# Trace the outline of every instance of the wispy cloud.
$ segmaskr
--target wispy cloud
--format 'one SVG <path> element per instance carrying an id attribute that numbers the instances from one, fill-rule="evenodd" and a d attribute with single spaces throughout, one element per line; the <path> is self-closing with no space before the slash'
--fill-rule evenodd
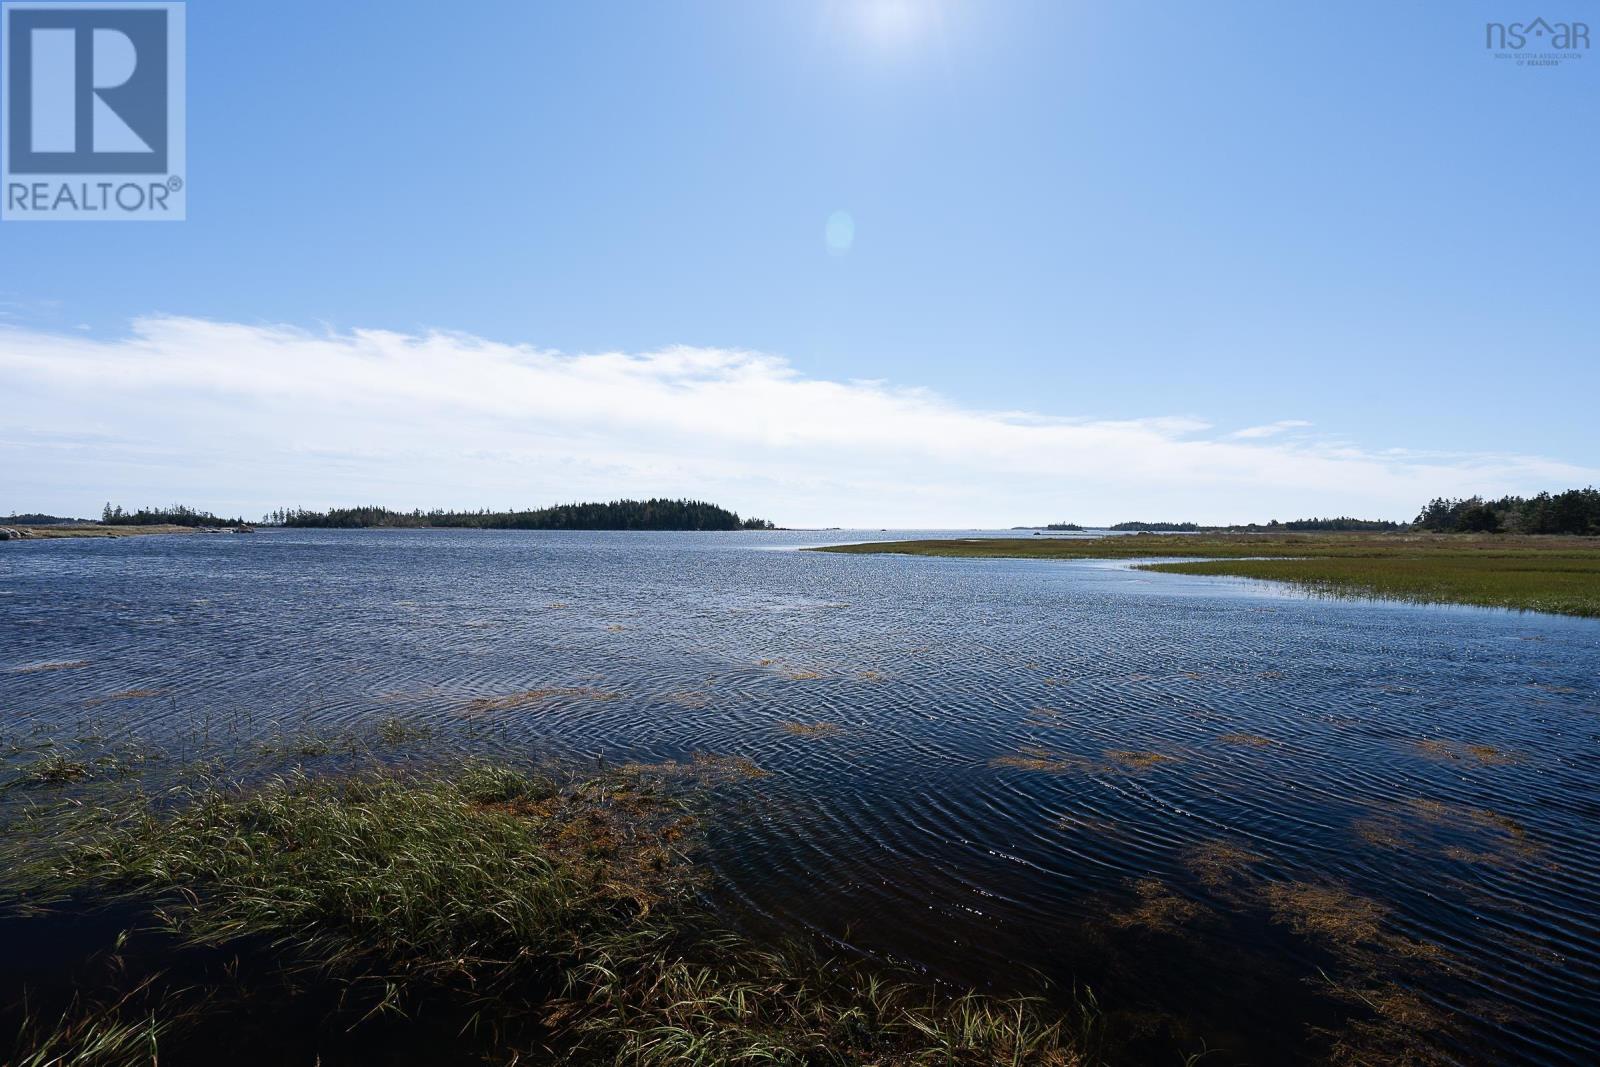
<path id="1" fill-rule="evenodd" d="M 1555 460 L 1508 454 L 1421 454 L 1288 434 L 1306 423 L 1283 419 L 1224 435 L 1189 415 L 1113 420 L 970 408 L 921 388 L 807 377 L 779 356 L 739 350 L 675 347 L 652 352 L 569 354 L 448 333 L 326 332 L 171 317 L 138 319 L 126 337 L 109 338 L 0 327 L 0 376 L 9 408 L 0 446 L 9 476 L 0 507 L 83 511 L 108 497 L 130 504 L 175 500 L 252 512 L 270 504 L 380 502 L 398 506 L 506 506 L 635 494 L 693 494 L 792 524 L 949 525 L 1155 517 L 1226 521 L 1336 512 L 1404 518 L 1431 495 L 1532 490 L 1596 481 L 1597 470 Z"/>
<path id="2" fill-rule="evenodd" d="M 1292 430 L 1307 428 L 1313 425 L 1310 421 L 1294 419 L 1284 419 L 1267 424 L 1249 427 L 1236 431 L 1226 436 L 1232 439 L 1261 439 L 1278 436 Z"/>

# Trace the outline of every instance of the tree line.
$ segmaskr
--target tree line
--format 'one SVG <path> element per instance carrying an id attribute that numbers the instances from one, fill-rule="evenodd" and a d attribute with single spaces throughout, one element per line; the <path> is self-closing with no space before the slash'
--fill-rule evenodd
<path id="1" fill-rule="evenodd" d="M 458 511 L 438 509 L 403 512 L 375 505 L 314 511 L 301 508 L 279 508 L 265 517 L 266 524 L 294 527 L 340 528 L 413 528 L 436 527 L 484 529 L 566 530 L 667 530 L 716 531 L 775 528 L 770 521 L 754 518 L 743 519 L 735 512 L 703 501 L 659 498 L 647 500 L 622 500 L 603 503 L 576 503 L 521 511 Z"/>
<path id="2" fill-rule="evenodd" d="M 1267 529 L 1278 529 L 1292 531 L 1376 531 L 1397 530 L 1403 528 L 1403 524 L 1387 520 L 1365 520 L 1347 516 L 1302 519 L 1283 522 L 1273 520 L 1267 524 Z"/>
<path id="3" fill-rule="evenodd" d="M 1495 501 L 1477 496 L 1457 499 L 1436 498 L 1425 505 L 1413 525 L 1430 531 L 1586 535 L 1600 535 L 1600 490 L 1588 487 L 1555 494 L 1544 492 L 1532 497 L 1506 496 Z"/>
<path id="4" fill-rule="evenodd" d="M 127 512 L 120 505 L 114 507 L 108 502 L 103 509 L 101 523 L 107 525 L 173 525 L 190 527 L 233 526 L 245 525 L 245 519 L 219 517 L 207 511 L 198 510 L 179 504 L 166 507 L 141 508 L 134 512 Z"/>

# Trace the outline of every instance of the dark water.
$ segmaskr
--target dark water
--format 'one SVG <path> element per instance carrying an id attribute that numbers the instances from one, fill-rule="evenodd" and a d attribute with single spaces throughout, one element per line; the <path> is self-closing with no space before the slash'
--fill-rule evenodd
<path id="1" fill-rule="evenodd" d="M 1600 622 L 1493 611 L 1307 598 L 1267 583 L 1133 572 L 1118 564 L 924 559 L 799 553 L 792 546 L 882 535 L 267 531 L 254 535 L 34 542 L 0 549 L 0 745 L 24 761 L 42 737 L 187 745 L 203 732 L 243 746 L 297 731 L 367 730 L 390 715 L 435 725 L 439 745 L 510 755 L 552 751 L 658 761 L 702 751 L 747 757 L 767 771 L 709 843 L 730 919 L 755 932 L 813 933 L 849 949 L 908 962 L 942 978 L 1004 990 L 1087 982 L 1119 1029 L 1144 1035 L 1146 1050 L 1221 1048 L 1211 1062 L 1291 1063 L 1344 1046 L 1379 1063 L 1420 1041 L 1424 1053 L 1455 1062 L 1594 1063 L 1600 1047 Z M 519 708 L 475 714 L 472 700 L 541 689 L 566 690 Z M 791 734 L 792 724 L 837 726 L 833 733 Z"/>

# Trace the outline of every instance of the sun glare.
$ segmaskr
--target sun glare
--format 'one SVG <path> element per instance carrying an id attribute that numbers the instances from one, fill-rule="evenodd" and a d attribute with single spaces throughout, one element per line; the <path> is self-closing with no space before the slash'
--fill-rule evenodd
<path id="1" fill-rule="evenodd" d="M 858 16 L 863 28 L 869 36 L 886 43 L 894 43 L 902 41 L 916 33 L 924 15 L 921 9 L 924 5 L 915 0 L 865 0 L 858 8 Z"/>
<path id="2" fill-rule="evenodd" d="M 936 29 L 942 18 L 942 0 L 839 0 L 829 7 L 830 21 L 861 41 L 879 48 L 899 48 L 917 42 Z"/>

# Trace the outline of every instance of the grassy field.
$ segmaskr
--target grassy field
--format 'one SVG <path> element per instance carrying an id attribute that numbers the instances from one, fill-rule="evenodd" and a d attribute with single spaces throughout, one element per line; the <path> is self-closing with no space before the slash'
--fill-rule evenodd
<path id="1" fill-rule="evenodd" d="M 112 961 L 103 990 L 88 985 L 65 1006 L 28 1007 L 9 1063 L 127 1065 L 169 1062 L 459 1062 L 613 1064 L 974 1065 L 1005 1064 L 1068 1067 L 1092 1062 L 1093 1012 L 1050 1012 L 1039 1002 L 944 990 L 888 972 L 716 934 L 698 890 L 705 875 L 690 858 L 699 818 L 690 781 L 736 784 L 759 776 L 747 763 L 710 759 L 600 771 L 529 772 L 483 763 L 410 771 L 376 768 L 316 779 L 299 772 L 241 788 L 213 781 L 148 794 L 114 786 L 76 796 L 0 834 L 0 897 L 42 922 L 90 902 L 123 910 L 131 925 L 96 957 Z M 16 788 L 74 788 L 52 767 L 24 778 Z M 153 959 L 138 965 L 140 942 L 165 937 Z"/>
<path id="2" fill-rule="evenodd" d="M 1600 539 L 1574 537 L 1403 533 L 1350 534 L 1305 534 L 1136 535 L 1086 539 L 1044 537 L 907 541 L 830 546 L 817 551 L 975 558 L 1078 559 L 1143 559 L 1184 556 L 1183 562 L 1144 564 L 1144 569 L 1188 574 L 1223 575 L 1284 581 L 1327 595 L 1369 596 L 1432 603 L 1459 603 L 1592 617 L 1600 616 Z"/>

